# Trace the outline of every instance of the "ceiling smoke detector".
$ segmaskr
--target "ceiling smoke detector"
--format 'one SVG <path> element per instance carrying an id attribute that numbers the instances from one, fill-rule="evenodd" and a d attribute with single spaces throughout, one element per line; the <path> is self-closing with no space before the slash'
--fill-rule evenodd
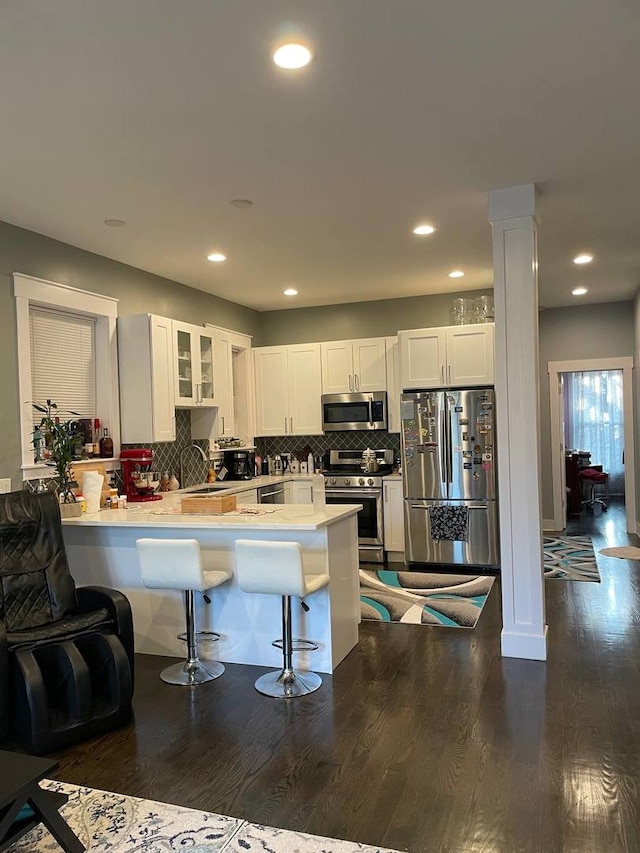
<path id="1" fill-rule="evenodd" d="M 253 207 L 253 202 L 248 199 L 239 198 L 237 199 L 230 200 L 230 204 L 234 207 L 240 209 L 247 209 Z"/>
<path id="2" fill-rule="evenodd" d="M 126 226 L 126 221 L 119 219 L 111 218 L 104 220 L 104 224 L 109 227 L 118 228 Z"/>

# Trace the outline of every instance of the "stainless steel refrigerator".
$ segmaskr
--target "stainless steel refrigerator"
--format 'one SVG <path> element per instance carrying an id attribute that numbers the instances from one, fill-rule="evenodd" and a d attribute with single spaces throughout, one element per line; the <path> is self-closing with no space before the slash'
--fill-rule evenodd
<path id="1" fill-rule="evenodd" d="M 499 564 L 499 553 L 494 396 L 493 388 L 476 388 L 465 390 L 448 390 L 404 392 L 401 403 L 405 536 L 405 555 L 408 563 L 425 564 L 432 563 L 496 568 Z"/>

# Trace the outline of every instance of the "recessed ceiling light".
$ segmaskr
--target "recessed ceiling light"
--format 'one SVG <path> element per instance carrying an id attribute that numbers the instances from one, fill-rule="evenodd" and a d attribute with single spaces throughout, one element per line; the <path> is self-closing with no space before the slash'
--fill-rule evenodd
<path id="1" fill-rule="evenodd" d="M 212 253 L 207 256 L 207 259 L 212 262 L 222 262 L 226 260 L 226 256 L 224 254 L 216 252 L 217 253 Z"/>
<path id="2" fill-rule="evenodd" d="M 297 43 L 284 44 L 273 53 L 273 61 L 280 67 L 287 69 L 298 69 L 304 67 L 311 61 L 312 55 L 311 51 L 304 45 Z"/>
<path id="3" fill-rule="evenodd" d="M 249 208 L 253 206 L 253 202 L 248 199 L 239 198 L 237 199 L 230 200 L 230 204 L 235 207 L 241 209 L 245 209 Z"/>
<path id="4" fill-rule="evenodd" d="M 109 227 L 119 228 L 126 226 L 126 221 L 119 219 L 104 219 L 104 224 Z"/>
<path id="5" fill-rule="evenodd" d="M 451 272 L 447 275 L 451 278 L 460 278 L 464 276 L 464 272 L 460 270 L 455 270 Z"/>
<path id="6" fill-rule="evenodd" d="M 426 224 L 422 224 L 417 226 L 413 229 L 413 233 L 417 235 L 428 235 L 433 233 L 437 230 L 433 226 Z"/>
<path id="7" fill-rule="evenodd" d="M 576 296 L 580 296 L 585 294 L 588 292 L 586 287 L 582 286 L 578 286 L 572 290 L 572 295 Z"/>
<path id="8" fill-rule="evenodd" d="M 294 288 L 288 288 L 282 291 L 282 293 L 286 296 L 294 296 L 298 295 L 298 291 Z"/>
<path id="9" fill-rule="evenodd" d="M 591 263 L 593 260 L 593 256 L 587 253 L 576 256 L 573 260 L 574 263 L 580 265 Z"/>

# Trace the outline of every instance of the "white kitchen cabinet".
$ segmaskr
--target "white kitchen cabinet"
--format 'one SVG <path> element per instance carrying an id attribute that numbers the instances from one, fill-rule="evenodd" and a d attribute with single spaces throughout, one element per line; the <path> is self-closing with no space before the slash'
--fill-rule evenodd
<path id="1" fill-rule="evenodd" d="M 255 348 L 253 352 L 255 371 L 256 397 L 256 436 L 307 435 L 322 434 L 322 423 L 320 397 L 322 392 L 321 377 L 320 344 L 315 343 L 284 346 Z"/>
<path id="2" fill-rule="evenodd" d="M 296 504 L 313 504 L 312 493 L 312 481 L 291 481 L 285 485 L 291 486 L 291 491 L 290 502 Z"/>
<path id="3" fill-rule="evenodd" d="M 235 437 L 234 408 L 233 357 L 232 337 L 231 333 L 223 330 L 214 330 L 214 339 L 215 399 L 218 408 L 217 421 L 217 437 Z"/>
<path id="4" fill-rule="evenodd" d="M 494 384 L 494 324 L 488 323 L 403 331 L 398 334 L 400 350 L 400 372 L 401 390 L 441 387 L 466 387 Z"/>
<path id="5" fill-rule="evenodd" d="M 118 339 L 121 442 L 134 444 L 172 441 L 176 439 L 175 422 L 173 321 L 153 314 L 119 316 L 117 323 Z"/>
<path id="6" fill-rule="evenodd" d="M 258 494 L 257 489 L 250 489 L 237 493 L 236 494 L 236 505 L 249 504 L 258 504 Z"/>
<path id="7" fill-rule="evenodd" d="M 383 514 L 384 548 L 388 555 L 388 559 L 394 559 L 402 561 L 404 557 L 404 526 L 403 503 L 403 484 L 401 478 L 388 478 L 383 478 Z"/>
<path id="8" fill-rule="evenodd" d="M 370 338 L 353 340 L 325 342 L 321 344 L 322 366 L 322 394 L 382 391 L 386 390 L 386 351 L 385 338 Z"/>
<path id="9" fill-rule="evenodd" d="M 401 389 L 399 372 L 398 337 L 396 336 L 386 338 L 386 359 L 387 381 L 388 419 L 388 433 L 399 433 L 401 428 L 400 413 L 400 401 Z"/>
<path id="10" fill-rule="evenodd" d="M 174 321 L 175 362 L 176 366 L 175 377 L 175 396 L 176 406 L 186 408 L 203 406 L 211 407 L 216 405 L 214 379 L 214 336 L 212 331 L 201 327 Z"/>

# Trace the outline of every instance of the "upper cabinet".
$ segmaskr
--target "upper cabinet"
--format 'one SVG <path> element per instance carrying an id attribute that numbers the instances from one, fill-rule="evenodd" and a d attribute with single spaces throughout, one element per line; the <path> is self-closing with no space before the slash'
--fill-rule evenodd
<path id="1" fill-rule="evenodd" d="M 307 435 L 322 434 L 322 422 L 320 397 L 322 392 L 320 344 L 313 343 L 287 346 L 254 348 L 253 352 L 255 371 L 256 397 L 256 436 Z"/>
<path id="2" fill-rule="evenodd" d="M 400 331 L 398 337 L 400 348 L 400 374 L 401 388 L 405 390 L 441 387 L 466 387 L 494 384 L 494 323 L 479 324 Z"/>
<path id="3" fill-rule="evenodd" d="M 177 407 L 216 406 L 214 380 L 214 338 L 212 330 L 201 327 L 173 321 L 176 365 L 175 376 L 175 403 Z"/>
<path id="4" fill-rule="evenodd" d="M 173 329 L 172 320 L 165 318 L 146 314 L 119 317 L 117 323 L 118 336 L 119 380 L 121 419 L 121 442 L 132 444 L 175 441 L 174 360 Z"/>
<path id="5" fill-rule="evenodd" d="M 327 342 L 320 344 L 322 360 L 322 393 L 331 394 L 358 392 L 385 391 L 387 387 L 386 378 L 385 338 L 369 338 L 365 339 Z"/>
<path id="6" fill-rule="evenodd" d="M 388 432 L 393 433 L 397 433 L 401 432 L 400 407 L 401 386 L 400 384 L 398 342 L 397 336 L 386 337 L 386 366 L 387 388 L 388 412 Z"/>

